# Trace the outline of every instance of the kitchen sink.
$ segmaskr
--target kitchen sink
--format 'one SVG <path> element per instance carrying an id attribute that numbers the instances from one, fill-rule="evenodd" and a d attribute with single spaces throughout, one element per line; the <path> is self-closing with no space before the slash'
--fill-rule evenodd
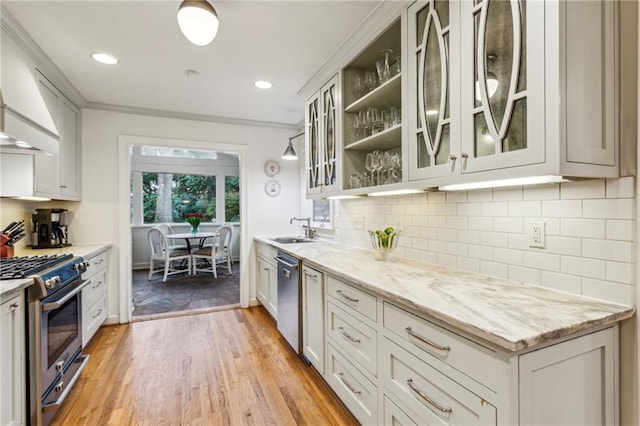
<path id="1" fill-rule="evenodd" d="M 314 242 L 315 240 L 310 239 L 302 237 L 288 237 L 284 236 L 286 237 L 281 237 L 271 238 L 271 240 L 282 244 L 301 243 L 305 243 Z"/>

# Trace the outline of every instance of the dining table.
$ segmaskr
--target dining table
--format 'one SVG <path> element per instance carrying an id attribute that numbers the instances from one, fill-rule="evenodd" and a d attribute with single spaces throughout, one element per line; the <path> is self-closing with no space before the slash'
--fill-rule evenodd
<path id="1" fill-rule="evenodd" d="M 199 239 L 198 247 L 203 247 L 204 241 L 208 238 L 212 238 L 216 236 L 216 232 L 199 232 L 197 233 L 188 232 L 184 233 L 180 233 L 168 234 L 167 233 L 166 238 L 173 239 L 183 239 L 186 241 L 187 249 L 190 253 L 192 250 L 191 240 L 195 239 Z"/>

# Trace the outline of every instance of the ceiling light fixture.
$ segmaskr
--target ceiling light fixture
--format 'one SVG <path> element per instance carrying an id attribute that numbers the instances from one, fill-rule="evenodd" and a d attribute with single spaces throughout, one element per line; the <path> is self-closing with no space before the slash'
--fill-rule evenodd
<path id="1" fill-rule="evenodd" d="M 204 46 L 209 44 L 216 36 L 219 26 L 219 20 L 216 12 L 212 5 L 206 0 L 184 0 L 180 6 L 177 14 L 177 18 L 180 29 L 185 37 L 193 44 L 199 46 Z"/>
<path id="2" fill-rule="evenodd" d="M 282 156 L 282 159 L 287 160 L 295 160 L 299 159 L 292 145 L 292 140 L 296 138 L 305 134 L 304 132 L 289 138 L 288 146 L 287 147 L 284 152 Z"/>
<path id="3" fill-rule="evenodd" d="M 265 81 L 262 80 L 254 82 L 254 86 L 257 88 L 262 89 L 268 89 L 272 88 L 272 83 L 268 82 L 270 81 Z"/>
<path id="4" fill-rule="evenodd" d="M 103 64 L 110 65 L 114 65 L 119 63 L 119 60 L 114 56 L 108 53 L 102 52 L 95 52 L 90 55 L 95 61 L 96 61 Z"/>

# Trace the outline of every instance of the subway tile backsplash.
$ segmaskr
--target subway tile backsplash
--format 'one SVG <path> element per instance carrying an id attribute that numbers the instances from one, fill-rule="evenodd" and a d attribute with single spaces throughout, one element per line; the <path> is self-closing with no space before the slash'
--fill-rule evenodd
<path id="1" fill-rule="evenodd" d="M 342 243 L 369 249 L 370 242 L 367 230 L 392 226 L 403 230 L 395 256 L 453 267 L 583 295 L 629 306 L 633 306 L 635 213 L 635 184 L 633 176 L 610 180 L 591 180 L 551 185 L 454 192 L 435 192 L 402 196 L 340 200 L 336 205 L 337 224 L 336 239 Z M 528 232 L 530 220 L 545 221 L 546 248 L 529 248 Z M 364 216 L 364 229 L 357 229 L 353 220 Z"/>

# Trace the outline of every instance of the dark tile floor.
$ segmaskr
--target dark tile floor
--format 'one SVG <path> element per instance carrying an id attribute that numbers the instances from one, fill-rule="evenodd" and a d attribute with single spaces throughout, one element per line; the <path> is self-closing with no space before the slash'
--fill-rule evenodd
<path id="1" fill-rule="evenodd" d="M 198 272 L 195 276 L 182 275 L 178 274 L 168 277 L 166 282 L 162 282 L 162 274 L 154 274 L 150 282 L 148 278 L 148 270 L 136 270 L 132 272 L 133 316 L 143 316 L 218 307 L 239 304 L 239 265 L 236 261 L 232 266 L 232 275 L 228 275 L 225 268 L 218 268 L 218 276 L 216 280 L 211 273 Z"/>

